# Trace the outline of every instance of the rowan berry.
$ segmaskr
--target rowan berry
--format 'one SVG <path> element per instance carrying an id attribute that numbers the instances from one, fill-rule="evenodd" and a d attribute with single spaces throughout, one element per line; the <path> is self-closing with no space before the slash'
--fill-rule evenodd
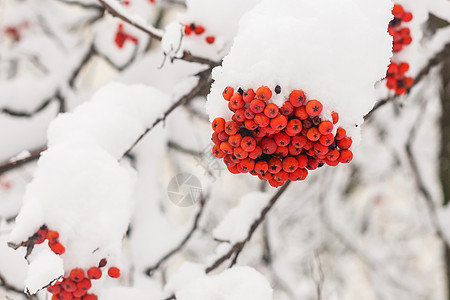
<path id="1" fill-rule="evenodd" d="M 36 235 L 36 239 L 35 244 L 40 244 L 44 242 L 46 240 L 47 236 L 48 230 L 46 226 L 42 226 L 37 232 Z"/>
<path id="2" fill-rule="evenodd" d="M 302 123 L 300 120 L 296 119 L 292 119 L 287 123 L 285 132 L 290 136 L 294 136 L 301 132 L 302 128 Z"/>
<path id="3" fill-rule="evenodd" d="M 253 170 L 255 165 L 255 161 L 249 158 L 247 158 L 243 160 L 239 164 L 244 172 L 249 172 Z"/>
<path id="4" fill-rule="evenodd" d="M 184 27 L 184 32 L 186 35 L 190 35 L 192 31 L 191 26 L 186 24 Z"/>
<path id="5" fill-rule="evenodd" d="M 87 290 L 78 289 L 76 290 L 72 293 L 74 297 L 81 297 L 85 295 L 87 291 Z"/>
<path id="6" fill-rule="evenodd" d="M 302 152 L 302 148 L 298 148 L 291 144 L 288 146 L 289 154 L 289 155 L 293 156 L 297 156 L 298 155 Z"/>
<path id="7" fill-rule="evenodd" d="M 297 107 L 294 112 L 295 116 L 299 118 L 300 120 L 304 120 L 308 119 L 309 116 L 306 110 L 306 107 L 304 106 L 299 106 L 301 107 Z"/>
<path id="8" fill-rule="evenodd" d="M 65 290 L 71 292 L 75 291 L 77 288 L 77 286 L 75 282 L 70 279 L 66 278 L 61 283 L 61 287 Z"/>
<path id="9" fill-rule="evenodd" d="M 287 157 L 283 159 L 282 164 L 283 170 L 288 173 L 291 173 L 298 169 L 298 160 L 293 157 Z"/>
<path id="10" fill-rule="evenodd" d="M 199 35 L 203 33 L 204 33 L 205 29 L 203 26 L 199 25 L 195 26 L 194 32 L 198 35 Z"/>
<path id="11" fill-rule="evenodd" d="M 220 145 L 220 150 L 224 151 L 223 152 L 223 153 L 228 154 L 232 154 L 233 152 L 233 147 L 228 143 L 230 142 L 222 142 Z"/>
<path id="12" fill-rule="evenodd" d="M 235 117 L 235 121 L 240 122 L 244 122 L 246 119 L 245 115 L 245 111 L 242 107 L 241 109 L 236 110 L 235 114 L 233 116 Z"/>
<path id="13" fill-rule="evenodd" d="M 280 157 L 286 157 L 288 155 L 289 151 L 288 147 L 284 146 L 278 146 L 276 151 L 275 151 L 274 155 Z"/>
<path id="14" fill-rule="evenodd" d="M 349 163 L 353 158 L 353 153 L 349 150 L 342 150 L 340 154 L 339 161 L 341 163 Z"/>
<path id="15" fill-rule="evenodd" d="M 337 129 L 335 137 L 335 140 L 340 140 L 346 136 L 346 130 L 341 127 L 337 128 Z"/>
<path id="16" fill-rule="evenodd" d="M 413 16 L 411 12 L 405 12 L 402 17 L 402 21 L 407 22 L 411 21 L 413 18 Z"/>
<path id="17" fill-rule="evenodd" d="M 98 300 L 98 297 L 96 295 L 92 294 L 85 294 L 87 295 L 83 296 L 83 300 Z"/>
<path id="18" fill-rule="evenodd" d="M 254 169 L 257 174 L 262 174 L 267 172 L 268 170 L 268 163 L 265 161 L 259 161 L 255 163 Z"/>
<path id="19" fill-rule="evenodd" d="M 258 177 L 262 180 L 271 180 L 273 178 L 273 174 L 267 171 L 268 172 L 266 172 L 259 174 L 258 173 Z M 256 164 L 255 167 L 256 169 Z"/>
<path id="20" fill-rule="evenodd" d="M 291 139 L 289 135 L 288 135 L 284 132 L 280 132 L 276 134 L 275 133 L 274 140 L 278 146 L 287 146 L 290 142 Z"/>
<path id="21" fill-rule="evenodd" d="M 60 297 L 56 294 L 54 294 L 51 298 L 51 300 L 60 300 Z"/>
<path id="22" fill-rule="evenodd" d="M 234 93 L 234 89 L 231 87 L 229 86 L 225 88 L 222 94 L 224 99 L 227 101 L 229 101 L 233 95 Z"/>
<path id="23" fill-rule="evenodd" d="M 113 278 L 117 278 L 120 277 L 120 269 L 116 267 L 110 267 L 108 271 L 108 275 Z"/>
<path id="24" fill-rule="evenodd" d="M 253 89 L 250 89 L 246 90 L 243 94 L 243 99 L 245 103 L 249 103 L 254 99 L 256 94 L 254 90 Z"/>
<path id="25" fill-rule="evenodd" d="M 56 254 L 58 255 L 62 255 L 65 251 L 65 247 L 61 244 L 58 242 L 54 243 L 50 243 L 52 244 L 49 243 L 50 249 Z"/>
<path id="26" fill-rule="evenodd" d="M 55 284 L 47 287 L 47 291 L 51 293 L 52 294 L 59 294 L 61 290 L 61 286 L 59 284 Z"/>
<path id="27" fill-rule="evenodd" d="M 218 158 L 222 158 L 225 157 L 226 154 L 222 151 L 218 145 L 214 145 L 212 148 L 213 155 Z"/>
<path id="28" fill-rule="evenodd" d="M 253 137 L 247 136 L 245 137 L 243 137 L 241 141 L 241 145 L 242 149 L 248 152 L 252 152 L 256 147 L 256 141 Z"/>
<path id="29" fill-rule="evenodd" d="M 232 165 L 227 165 L 227 169 L 233 174 L 238 174 L 240 173 L 237 168 L 236 164 Z"/>
<path id="30" fill-rule="evenodd" d="M 235 157 L 241 160 L 247 158 L 249 154 L 250 153 L 242 149 L 243 148 L 239 146 L 239 147 L 234 148 L 233 153 Z"/>
<path id="31" fill-rule="evenodd" d="M 268 126 L 270 122 L 270 118 L 265 115 L 260 113 L 261 114 L 257 114 L 254 118 L 254 121 L 259 127 L 263 128 Z"/>
<path id="32" fill-rule="evenodd" d="M 319 101 L 315 100 L 311 100 L 307 102 L 306 107 L 306 111 L 308 115 L 312 117 L 317 116 L 322 112 L 323 107 L 321 103 Z"/>
<path id="33" fill-rule="evenodd" d="M 289 116 L 294 112 L 294 107 L 291 103 L 286 101 L 282 106 L 280 110 L 280 112 L 282 115 Z"/>
<path id="34" fill-rule="evenodd" d="M 250 102 L 250 108 L 252 112 L 256 114 L 261 113 L 263 112 L 265 108 L 265 104 L 262 100 L 256 99 L 255 99 Z"/>
<path id="35" fill-rule="evenodd" d="M 244 122 L 245 129 L 246 128 L 251 131 L 256 130 L 254 129 L 258 128 L 258 124 L 253 120 L 249 120 L 249 119 Z"/>
<path id="36" fill-rule="evenodd" d="M 326 135 L 332 132 L 333 128 L 333 126 L 332 122 L 328 121 L 324 121 L 320 123 L 318 127 L 319 131 L 322 135 Z"/>
<path id="37" fill-rule="evenodd" d="M 319 164 L 319 163 L 315 158 L 312 157 L 308 158 L 308 159 L 306 168 L 310 170 L 314 170 L 314 169 L 318 168 Z"/>
<path id="38" fill-rule="evenodd" d="M 224 131 L 225 127 L 225 120 L 222 118 L 215 118 L 212 123 L 212 129 L 216 132 L 218 133 Z"/>
<path id="39" fill-rule="evenodd" d="M 319 131 L 316 127 L 311 127 L 307 132 L 307 138 L 311 141 L 318 141 L 320 139 L 321 135 Z"/>
<path id="40" fill-rule="evenodd" d="M 272 103 L 268 103 L 264 110 L 264 114 L 268 117 L 270 118 L 274 118 L 279 115 L 279 110 L 278 106 Z"/>
<path id="41" fill-rule="evenodd" d="M 101 278 L 102 274 L 102 272 L 100 268 L 96 267 L 92 267 L 87 271 L 87 275 L 89 279 L 97 279 Z"/>
<path id="42" fill-rule="evenodd" d="M 334 150 L 330 150 L 327 155 L 327 159 L 331 161 L 336 161 L 339 157 L 340 154 L 338 150 L 336 149 L 332 149 Z"/>
<path id="43" fill-rule="evenodd" d="M 255 115 L 255 114 L 250 108 L 246 108 L 244 112 L 246 120 L 247 119 L 253 119 Z"/>
<path id="44" fill-rule="evenodd" d="M 286 116 L 282 115 L 278 115 L 278 116 L 272 119 L 271 118 L 270 124 L 271 128 L 273 128 L 280 131 L 281 130 L 285 128 L 287 124 L 288 120 Z"/>
<path id="45" fill-rule="evenodd" d="M 207 43 L 212 44 L 215 42 L 215 37 L 213 36 L 207 36 L 205 39 Z"/>
<path id="46" fill-rule="evenodd" d="M 334 125 L 335 124 L 339 121 L 339 114 L 335 112 L 332 112 L 331 117 L 332 115 L 332 119 Z"/>
<path id="47" fill-rule="evenodd" d="M 269 100 L 272 96 L 272 91 L 266 86 L 262 86 L 258 88 L 256 92 L 256 96 L 257 98 L 262 100 L 265 101 Z"/>
<path id="48" fill-rule="evenodd" d="M 403 81 L 404 85 L 408 88 L 409 88 L 413 85 L 414 81 L 415 80 L 411 77 L 405 77 Z"/>
<path id="49" fill-rule="evenodd" d="M 281 159 L 273 157 L 268 162 L 268 172 L 275 174 L 279 172 L 282 168 L 282 163 Z"/>
<path id="50" fill-rule="evenodd" d="M 81 281 L 77 283 L 77 289 L 83 290 L 86 291 L 90 289 L 92 285 L 90 279 L 86 278 Z M 112 278 L 113 276 L 110 275 Z M 108 273 L 109 274 L 109 270 Z M 119 272 L 120 274 L 120 271 Z"/>
<path id="51" fill-rule="evenodd" d="M 316 143 L 314 146 L 314 150 L 317 155 L 320 156 L 326 155 L 329 151 L 329 149 L 328 147 L 323 145 L 320 143 Z"/>
<path id="52" fill-rule="evenodd" d="M 64 290 L 60 292 L 59 295 L 58 294 L 60 300 L 73 300 L 72 292 L 71 292 Z"/>
<path id="53" fill-rule="evenodd" d="M 242 139 L 242 138 L 241 134 L 237 133 L 236 134 L 229 137 L 228 140 L 228 144 L 229 142 L 232 147 L 237 147 L 239 146 Z"/>
<path id="54" fill-rule="evenodd" d="M 219 140 L 222 142 L 227 141 L 229 137 L 229 135 L 224 131 L 222 132 L 221 132 L 217 135 Z"/>
<path id="55" fill-rule="evenodd" d="M 225 123 L 225 127 L 224 130 L 229 136 L 234 135 L 236 134 L 238 130 L 238 126 L 236 122 L 232 121 L 229 121 Z"/>
<path id="56" fill-rule="evenodd" d="M 238 94 L 234 94 L 230 99 L 229 104 L 232 109 L 237 110 L 244 107 L 245 103 L 243 100 L 241 95 L 237 93 Z"/>
<path id="57" fill-rule="evenodd" d="M 329 133 L 331 134 L 322 135 L 319 140 L 320 144 L 325 145 L 323 146 L 328 146 L 332 144 L 334 142 L 334 138 L 333 134 Z"/>
<path id="58" fill-rule="evenodd" d="M 277 145 L 273 139 L 269 138 L 262 138 L 264 139 L 260 142 L 260 146 L 262 149 L 262 153 L 270 155 L 271 154 L 275 153 L 275 152 L 277 149 Z"/>
<path id="59" fill-rule="evenodd" d="M 249 153 L 249 157 L 252 159 L 257 159 L 261 156 L 263 152 L 262 153 L 262 148 L 260 146 L 256 146 L 254 151 L 253 149 L 253 151 Z"/>
<path id="60" fill-rule="evenodd" d="M 289 179 L 289 175 L 286 171 L 282 170 L 281 169 L 278 173 L 274 174 L 273 179 L 280 183 L 284 183 L 285 181 Z"/>
<path id="61" fill-rule="evenodd" d="M 302 148 L 307 142 L 308 141 L 306 137 L 305 136 L 301 136 L 297 135 L 298 136 L 293 136 L 291 139 L 291 144 L 295 146 L 297 148 Z"/>
<path id="62" fill-rule="evenodd" d="M 350 148 L 352 144 L 352 139 L 349 137 L 345 137 L 340 140 L 337 141 L 337 144 L 340 149 L 344 149 L 345 150 Z"/>
<path id="63" fill-rule="evenodd" d="M 298 107 L 302 106 L 306 99 L 305 93 L 301 90 L 296 90 L 292 91 L 289 97 L 289 101 L 294 107 Z"/>
<path id="64" fill-rule="evenodd" d="M 77 282 L 79 282 L 84 279 L 85 275 L 83 270 L 80 268 L 76 268 L 71 270 L 69 278 L 74 281 Z"/>
<path id="65" fill-rule="evenodd" d="M 51 243 L 55 243 L 57 242 L 59 237 L 59 233 L 56 231 L 49 230 L 47 234 L 47 238 L 50 244 Z"/>
<path id="66" fill-rule="evenodd" d="M 289 179 L 292 181 L 296 181 L 301 180 L 301 179 L 303 176 L 303 169 L 299 168 L 297 168 L 297 169 L 289 174 Z"/>
<path id="67" fill-rule="evenodd" d="M 313 147 L 313 142 L 309 141 L 311 140 L 306 140 L 308 141 L 304 144 L 303 148 L 306 150 L 312 149 Z"/>
<path id="68" fill-rule="evenodd" d="M 402 6 L 398 4 L 394 4 L 392 11 L 392 15 L 393 14 L 395 18 L 397 18 L 401 19 L 404 13 L 404 10 Z"/>

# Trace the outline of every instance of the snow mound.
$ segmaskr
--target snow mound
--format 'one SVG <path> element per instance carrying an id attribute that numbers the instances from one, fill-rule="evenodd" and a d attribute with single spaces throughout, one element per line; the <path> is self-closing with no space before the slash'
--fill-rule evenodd
<path id="1" fill-rule="evenodd" d="M 214 69 L 213 76 L 215 81 L 208 97 L 207 108 L 211 120 L 219 116 L 231 119 L 232 112 L 228 110 L 227 103 L 222 97 L 222 91 L 227 86 L 255 89 L 262 85 L 269 86 L 273 91 L 276 85 L 280 85 L 281 93 L 270 101 L 280 106 L 294 89 L 304 89 L 308 99 L 317 99 L 323 103 L 322 119 L 331 119 L 331 111 L 337 111 L 341 117 L 338 126 L 344 127 L 354 140 L 359 138 L 359 126 L 363 121 L 363 117 L 373 106 L 375 102 L 374 84 L 384 76 L 391 56 L 392 39 L 387 32 L 388 23 L 392 17 L 391 12 L 392 4 L 391 0 L 345 0 L 336 5 L 334 0 L 281 0 L 277 1 L 263 0 L 260 4 L 242 17 L 236 38 L 229 54 L 224 58 L 222 66 Z"/>

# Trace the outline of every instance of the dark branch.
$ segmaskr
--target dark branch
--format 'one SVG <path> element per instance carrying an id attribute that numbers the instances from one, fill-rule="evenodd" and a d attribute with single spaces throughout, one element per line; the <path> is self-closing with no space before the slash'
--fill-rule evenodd
<path id="1" fill-rule="evenodd" d="M 207 273 L 213 271 L 234 255 L 233 262 L 232 260 L 231 267 L 235 264 L 239 255 L 245 246 L 247 242 L 249 242 L 257 228 L 262 224 L 266 217 L 266 216 L 280 197 L 286 190 L 291 182 L 292 181 L 287 181 L 277 192 L 270 200 L 268 204 L 262 210 L 259 218 L 253 222 L 249 230 L 246 238 L 242 241 L 235 243 L 232 247 L 227 253 L 220 257 L 210 266 L 204 271 Z"/>
<path id="2" fill-rule="evenodd" d="M 22 111 L 18 111 L 8 108 L 2 108 L 0 112 L 7 114 L 14 117 L 29 118 L 33 117 L 36 114 L 42 111 L 46 108 L 47 108 L 50 103 L 60 95 L 60 92 L 58 88 L 53 95 L 46 99 L 41 103 L 41 105 L 31 112 Z"/>
<path id="3" fill-rule="evenodd" d="M 48 148 L 44 147 L 40 149 L 33 152 L 28 156 L 27 157 L 15 160 L 11 160 L 11 161 L 0 164 L 0 175 L 6 172 L 15 168 L 17 168 L 25 164 L 35 160 L 39 158 L 41 153 L 47 149 Z"/>
<path id="4" fill-rule="evenodd" d="M 180 243 L 166 254 L 156 263 L 153 266 L 146 269 L 145 274 L 148 276 L 152 276 L 153 272 L 157 270 L 163 263 L 169 259 L 175 254 L 182 250 L 186 244 L 191 238 L 198 227 L 199 221 L 203 213 L 206 201 L 208 197 L 209 196 L 203 196 L 202 194 L 202 196 L 199 202 L 200 202 L 200 206 L 198 211 L 194 219 L 194 221 L 191 228 L 187 234 Z"/>
<path id="5" fill-rule="evenodd" d="M 201 157 L 202 155 L 202 153 L 201 152 L 190 149 L 188 149 L 179 144 L 174 141 L 170 141 L 169 140 L 168 145 L 169 148 L 185 154 L 197 157 Z"/>
<path id="6" fill-rule="evenodd" d="M 74 86 L 75 80 L 77 79 L 79 74 L 86 64 L 90 61 L 92 57 L 96 55 L 97 52 L 95 48 L 94 43 L 92 43 L 88 50 L 82 59 L 77 67 L 73 72 L 68 82 L 69 85 L 72 89 Z"/>

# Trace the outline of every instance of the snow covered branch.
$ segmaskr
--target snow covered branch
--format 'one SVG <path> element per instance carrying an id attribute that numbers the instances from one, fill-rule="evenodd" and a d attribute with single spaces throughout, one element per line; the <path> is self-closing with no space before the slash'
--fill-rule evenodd
<path id="1" fill-rule="evenodd" d="M 8 171 L 19 167 L 30 162 L 35 160 L 39 158 L 41 153 L 46 150 L 46 147 L 44 147 L 31 153 L 27 156 L 23 158 L 18 159 L 14 159 L 14 158 L 7 162 L 0 164 L 0 175 Z"/>

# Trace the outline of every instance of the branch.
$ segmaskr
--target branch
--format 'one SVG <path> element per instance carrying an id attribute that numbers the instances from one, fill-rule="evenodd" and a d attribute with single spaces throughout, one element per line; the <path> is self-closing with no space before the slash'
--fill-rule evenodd
<path id="1" fill-rule="evenodd" d="M 148 276 L 152 276 L 153 272 L 157 270 L 163 263 L 169 259 L 175 254 L 182 250 L 182 249 L 191 238 L 198 227 L 199 221 L 204 211 L 205 204 L 208 197 L 209 196 L 202 196 L 200 200 L 200 206 L 198 211 L 194 219 L 194 221 L 191 228 L 180 244 L 166 254 L 155 264 L 153 266 L 146 269 L 145 274 Z"/>
<path id="2" fill-rule="evenodd" d="M 427 75 L 428 75 L 431 69 L 436 66 L 444 60 L 450 55 L 450 42 L 444 46 L 444 48 L 429 60 L 427 64 L 417 75 L 414 79 L 414 83 L 410 90 L 416 85 Z M 366 122 L 374 112 L 384 105 L 393 101 L 400 97 L 398 94 L 393 96 L 389 97 L 377 101 L 373 108 L 363 117 Z"/>
<path id="3" fill-rule="evenodd" d="M 204 154 L 203 153 L 190 149 L 188 149 L 179 144 L 174 141 L 168 141 L 168 147 L 181 153 L 189 155 L 196 157 L 200 157 Z"/>
<path id="4" fill-rule="evenodd" d="M 81 2 L 76 1 L 64 0 L 56 0 L 58 1 L 68 5 L 77 6 L 86 9 L 93 9 L 101 11 L 105 9 L 102 6 L 93 4 L 89 4 Z"/>
<path id="5" fill-rule="evenodd" d="M 140 23 L 128 16 L 127 16 L 121 12 L 115 7 L 109 3 L 109 0 L 98 0 L 105 8 L 110 14 L 116 17 L 144 32 L 156 40 L 161 41 L 164 33 L 163 31 L 143 23 Z M 211 60 L 206 58 L 193 55 L 188 51 L 184 51 L 182 56 L 179 58 L 174 56 L 173 59 L 180 59 L 189 62 L 194 62 L 208 65 L 214 67 L 220 65 L 220 63 Z"/>
<path id="6" fill-rule="evenodd" d="M 171 113 L 177 108 L 187 103 L 199 94 L 203 89 L 209 81 L 210 71 L 211 73 L 211 67 L 197 74 L 200 78 L 197 84 L 189 93 L 182 97 L 176 102 L 172 104 L 169 108 L 163 115 L 163 116 L 155 120 L 153 124 L 145 130 L 123 155 L 123 157 L 127 156 L 134 148 L 146 135 L 149 132 L 157 125 L 161 122 L 165 120 L 170 113 Z"/>
<path id="7" fill-rule="evenodd" d="M 46 99 L 41 103 L 41 105 L 31 112 L 22 111 L 18 111 L 8 108 L 2 108 L 0 111 L 2 113 L 4 113 L 14 117 L 26 118 L 30 118 L 34 116 L 36 114 L 42 111 L 55 99 L 57 99 L 58 95 L 60 95 L 60 92 L 58 88 L 53 95 Z"/>
<path id="8" fill-rule="evenodd" d="M 259 218 L 253 222 L 250 228 L 246 238 L 242 241 L 235 243 L 232 247 L 227 253 L 220 257 L 210 266 L 204 272 L 208 273 L 219 267 L 223 263 L 234 255 L 233 261 L 230 266 L 231 268 L 235 264 L 239 255 L 243 249 L 245 247 L 246 243 L 250 241 L 252 236 L 258 227 L 262 224 L 266 217 L 266 216 L 280 197 L 286 190 L 291 182 L 292 181 L 287 181 L 277 192 L 270 200 L 269 202 L 262 210 Z"/>
<path id="9" fill-rule="evenodd" d="M 95 48 L 94 43 L 92 43 L 88 50 L 82 59 L 77 67 L 73 72 L 68 82 L 69 85 L 72 89 L 74 86 L 75 80 L 76 80 L 79 74 L 84 67 L 90 60 L 93 56 L 97 54 L 97 52 Z"/>
<path id="10" fill-rule="evenodd" d="M 8 162 L 7 162 L 0 164 L 0 175 L 8 171 L 21 166 L 25 164 L 35 160 L 39 158 L 41 153 L 47 149 L 48 148 L 44 147 L 40 149 L 33 152 L 28 156 L 24 158 L 18 159 L 13 159 Z"/>

